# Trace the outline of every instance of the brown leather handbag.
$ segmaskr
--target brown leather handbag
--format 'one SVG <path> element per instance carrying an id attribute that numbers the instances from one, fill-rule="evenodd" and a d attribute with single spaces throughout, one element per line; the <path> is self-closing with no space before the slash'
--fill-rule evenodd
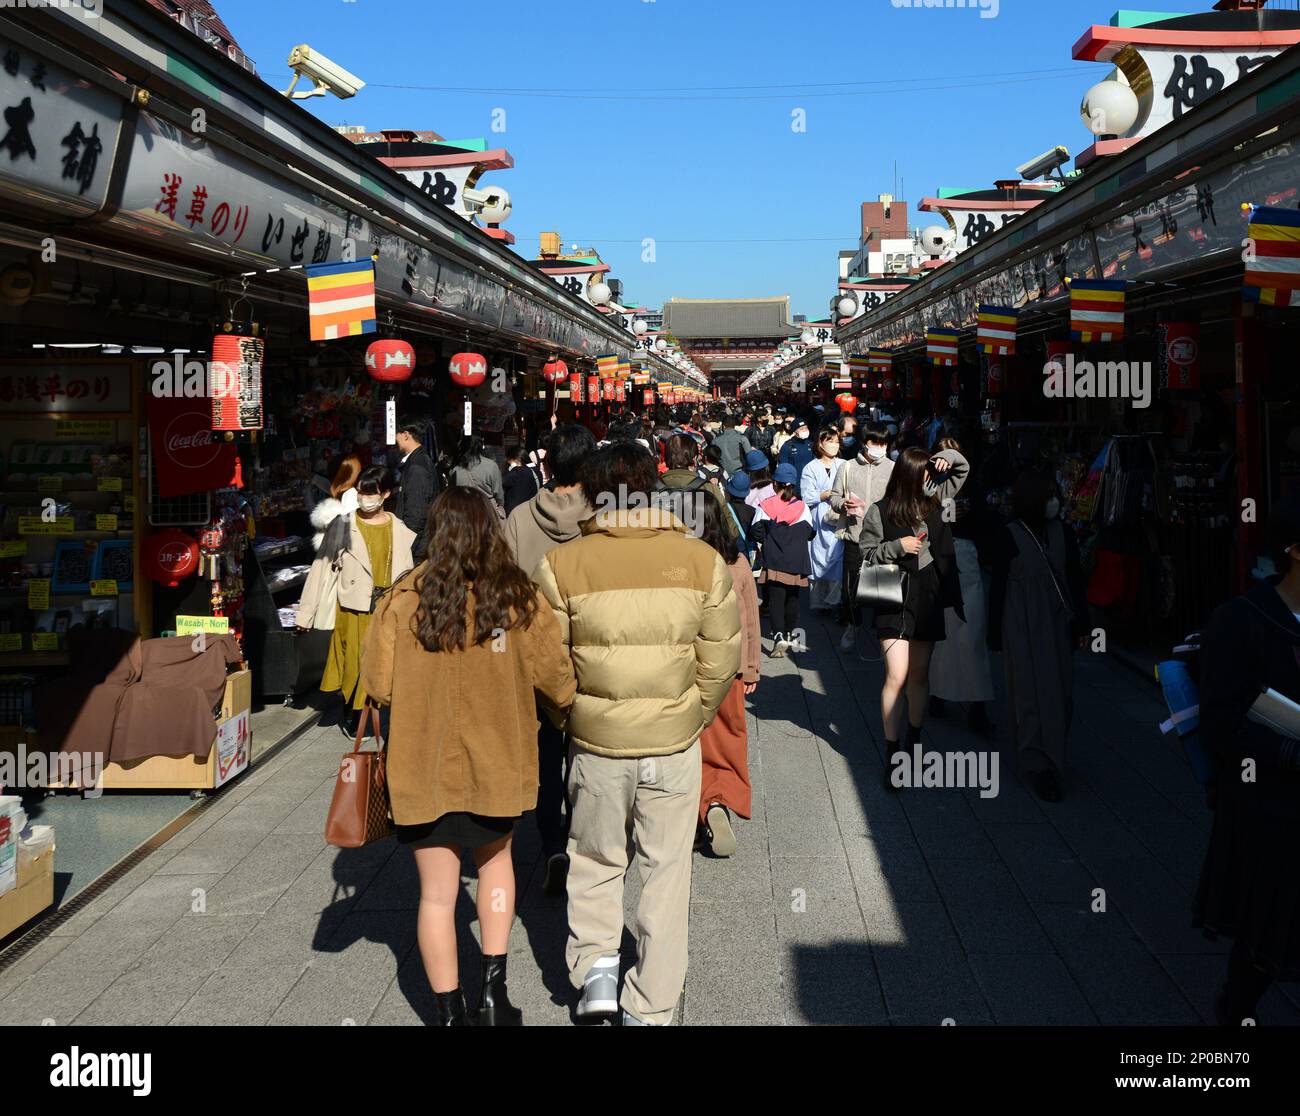
<path id="1" fill-rule="evenodd" d="M 356 848 L 386 838 L 392 831 L 386 771 L 385 745 L 381 735 L 379 708 L 368 704 L 360 714 L 353 750 L 343 756 L 326 822 L 325 837 L 327 844 L 342 848 Z M 377 744 L 377 751 L 362 751 L 362 745 L 368 721 Z"/>

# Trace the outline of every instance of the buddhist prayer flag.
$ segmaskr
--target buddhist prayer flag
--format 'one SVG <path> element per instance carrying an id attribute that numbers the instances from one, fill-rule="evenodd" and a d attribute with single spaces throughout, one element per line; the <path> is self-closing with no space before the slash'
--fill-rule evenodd
<path id="1" fill-rule="evenodd" d="M 619 378 L 625 378 L 631 374 L 631 366 L 630 361 L 625 361 L 621 360 L 617 362 L 615 369 L 616 376 Z"/>
<path id="2" fill-rule="evenodd" d="M 892 354 L 889 350 L 881 348 L 873 348 L 869 350 L 868 359 L 870 368 L 877 371 L 888 371 L 892 366 Z"/>
<path id="3" fill-rule="evenodd" d="M 1070 287 L 1071 327 L 1073 339 L 1084 343 L 1118 341 L 1124 337 L 1126 292 L 1126 280 L 1093 280 L 1075 279 Z"/>
<path id="4" fill-rule="evenodd" d="M 603 378 L 612 377 L 615 373 L 618 363 L 618 358 L 616 354 L 597 355 L 596 362 L 599 376 Z"/>
<path id="5" fill-rule="evenodd" d="M 857 378 L 865 378 L 869 375 L 871 366 L 868 357 L 864 355 L 850 357 L 848 363 L 848 369 L 852 377 Z"/>
<path id="6" fill-rule="evenodd" d="M 338 262 L 309 265 L 305 268 L 308 278 L 310 340 L 328 340 L 376 332 L 375 275 L 373 260 L 367 259 L 359 262 Z"/>
<path id="7" fill-rule="evenodd" d="M 1010 307 L 981 304 L 978 311 L 977 343 L 985 354 L 1012 355 L 1016 352 L 1016 332 L 1019 312 Z"/>
<path id="8" fill-rule="evenodd" d="M 927 355 L 934 365 L 949 366 L 956 365 L 958 357 L 958 342 L 959 336 L 957 331 L 944 329 L 932 329 L 927 331 L 926 337 L 927 343 Z"/>
<path id="9" fill-rule="evenodd" d="M 1246 299 L 1265 305 L 1289 306 L 1300 305 L 1300 210 L 1275 207 L 1255 207 L 1252 211 L 1247 234 L 1249 239 L 1244 279 Z"/>

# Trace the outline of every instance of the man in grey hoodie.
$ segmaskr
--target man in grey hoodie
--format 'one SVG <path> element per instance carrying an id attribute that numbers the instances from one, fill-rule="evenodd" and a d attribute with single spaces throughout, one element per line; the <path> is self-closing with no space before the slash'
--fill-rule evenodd
<path id="1" fill-rule="evenodd" d="M 573 424 L 558 426 L 549 437 L 545 462 L 551 477 L 535 496 L 512 511 L 505 523 L 505 536 L 518 565 L 530 575 L 536 570 L 545 554 L 556 546 L 580 537 L 580 523 L 595 515 L 595 508 L 589 503 L 578 481 L 578 469 L 596 450 L 596 439 L 586 427 Z M 565 737 L 539 709 L 539 789 L 536 817 L 546 859 L 543 889 L 546 894 L 564 894 L 568 868 L 565 764 L 568 750 Z"/>

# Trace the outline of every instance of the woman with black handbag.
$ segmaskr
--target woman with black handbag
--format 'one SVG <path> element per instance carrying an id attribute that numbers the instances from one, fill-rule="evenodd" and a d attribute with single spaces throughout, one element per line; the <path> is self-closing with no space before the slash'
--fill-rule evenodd
<path id="1" fill-rule="evenodd" d="M 945 638 L 944 609 L 951 607 L 964 617 L 953 539 L 945 507 L 963 486 L 970 469 L 965 457 L 956 449 L 943 450 L 933 456 L 916 446 L 900 452 L 882 499 L 868 508 L 863 518 L 859 543 L 863 558 L 858 589 L 858 602 L 874 609 L 874 628 L 885 662 L 885 678 L 880 699 L 886 747 L 886 785 L 895 786 L 888 776 L 894 755 L 919 742 L 928 700 L 928 675 L 934 643 Z M 907 700 L 908 726 L 905 744 L 901 738 L 904 689 Z"/>

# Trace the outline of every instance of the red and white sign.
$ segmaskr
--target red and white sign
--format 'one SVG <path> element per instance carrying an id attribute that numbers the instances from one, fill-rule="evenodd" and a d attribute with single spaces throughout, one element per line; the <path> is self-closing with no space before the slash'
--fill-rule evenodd
<path id="1" fill-rule="evenodd" d="M 1176 391 L 1194 391 L 1200 388 L 1199 345 L 1200 322 L 1190 321 L 1171 321 L 1159 323 L 1158 336 L 1162 350 L 1162 387 Z"/>
<path id="2" fill-rule="evenodd" d="M 251 742 L 251 731 L 249 711 L 245 709 L 217 726 L 217 734 L 214 742 L 215 758 L 214 787 L 220 787 L 249 766 Z"/>
<path id="3" fill-rule="evenodd" d="M 230 334 L 219 334 L 213 337 L 210 384 L 211 390 L 211 427 L 215 430 L 254 430 L 263 428 L 262 370 L 266 345 L 263 338 Z"/>
<path id="4" fill-rule="evenodd" d="M 151 395 L 148 399 L 148 417 L 153 467 L 160 497 L 164 499 L 231 486 L 242 487 L 238 454 L 233 444 L 225 442 L 212 432 L 211 407 L 204 398 L 162 397 Z"/>

